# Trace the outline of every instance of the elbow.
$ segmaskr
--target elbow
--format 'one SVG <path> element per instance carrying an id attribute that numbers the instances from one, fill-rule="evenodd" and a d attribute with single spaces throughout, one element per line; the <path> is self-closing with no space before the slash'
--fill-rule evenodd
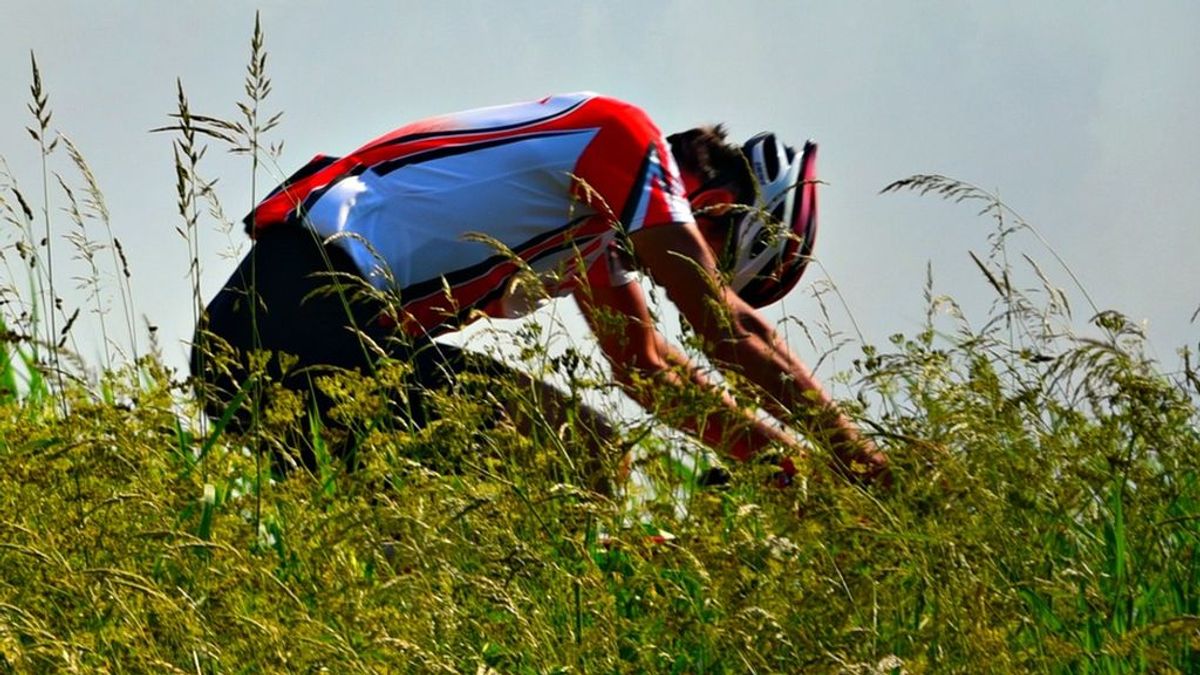
<path id="1" fill-rule="evenodd" d="M 748 306 L 733 308 L 726 316 L 712 318 L 705 335 L 708 354 L 710 358 L 734 366 L 744 365 L 756 352 L 763 351 L 766 345 L 772 344 L 774 340 L 774 330 L 759 312 Z"/>
<path id="2" fill-rule="evenodd" d="M 768 323 L 762 313 L 745 304 L 736 311 L 734 321 L 742 338 L 748 340 L 755 340 L 769 343 L 774 340 L 775 332 L 774 327 Z"/>

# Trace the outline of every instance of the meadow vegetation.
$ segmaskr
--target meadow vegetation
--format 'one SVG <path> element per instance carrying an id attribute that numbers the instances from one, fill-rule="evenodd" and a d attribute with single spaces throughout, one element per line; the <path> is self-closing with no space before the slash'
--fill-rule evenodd
<path id="1" fill-rule="evenodd" d="M 4 279 L 0 352 L 0 671 L 225 672 L 1197 672 L 1200 668 L 1200 374 L 1186 349 L 1170 373 L 1146 356 L 1140 329 L 1118 312 L 1097 309 L 1079 286 L 1064 292 L 1033 259 L 1009 260 L 1011 238 L 1037 232 L 991 194 L 943 176 L 914 176 L 887 187 L 978 205 L 988 226 L 986 252 L 973 256 L 997 300 L 987 317 L 971 319 L 927 280 L 925 329 L 874 346 L 823 333 L 809 318 L 812 352 L 839 351 L 851 367 L 834 377 L 854 395 L 845 403 L 892 457 L 897 474 L 891 490 L 850 485 L 827 468 L 819 445 L 796 485 L 775 487 L 770 464 L 733 465 L 729 485 L 705 488 L 698 479 L 714 458 L 693 458 L 659 427 L 644 421 L 623 426 L 611 455 L 633 446 L 650 494 L 603 497 L 584 488 L 577 431 L 541 423 L 531 436 L 489 421 L 487 396 L 544 423 L 537 392 L 512 382 L 474 382 L 462 394 L 438 394 L 439 419 L 425 429 L 410 429 L 388 403 L 406 365 L 386 362 L 375 375 L 329 374 L 318 385 L 335 403 L 332 429 L 305 416 L 306 403 L 260 375 L 238 400 L 253 410 L 253 426 L 234 434 L 227 417 L 203 418 L 186 375 L 166 367 L 152 336 L 139 338 L 129 272 L 97 182 L 82 155 L 58 132 L 35 61 L 29 130 L 45 161 L 38 194 L 29 194 L 7 170 L 0 174 Z M 205 143 L 245 153 L 256 177 L 274 154 L 261 139 L 280 119 L 260 112 L 270 90 L 261 31 L 256 24 L 243 100 L 230 120 L 193 114 L 182 88 L 168 128 L 175 148 L 182 247 L 199 289 L 198 238 L 219 210 L 213 183 L 202 176 Z M 599 367 L 573 353 L 550 355 L 551 333 L 534 323 L 513 337 L 523 370 L 563 382 L 576 401 L 609 388 Z M 84 308 L 65 307 L 53 266 L 62 245 L 88 270 Z M 80 310 L 103 331 L 103 362 L 83 363 L 72 343 Z M 312 452 L 311 469 L 278 470 L 302 446 Z M 64 154 L 69 176 L 49 169 Z M 330 449 L 353 447 L 349 463 Z"/>

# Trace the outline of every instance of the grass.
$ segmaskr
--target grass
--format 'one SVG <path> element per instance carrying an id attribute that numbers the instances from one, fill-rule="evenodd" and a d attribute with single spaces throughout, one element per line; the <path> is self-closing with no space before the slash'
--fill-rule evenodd
<path id="1" fill-rule="evenodd" d="M 582 443 L 568 427 L 526 437 L 506 424 L 488 428 L 478 396 L 442 396 L 443 418 L 424 430 L 407 430 L 387 415 L 388 387 L 406 376 L 403 364 L 384 364 L 375 377 L 331 376 L 320 384 L 339 404 L 334 413 L 356 440 L 359 467 L 351 473 L 328 453 L 338 432 L 303 422 L 303 400 L 264 395 L 252 436 L 230 434 L 220 418 L 203 425 L 190 386 L 129 336 L 133 359 L 72 366 L 61 324 L 46 325 L 49 264 L 31 262 L 38 211 L 8 188 L 1 204 L 21 243 L 5 250 L 5 265 L 32 269 L 28 286 L 7 290 L 0 348 L 0 670 L 155 672 L 1018 672 L 1197 672 L 1200 668 L 1200 379 L 1188 353 L 1179 372 L 1167 373 L 1145 356 L 1139 330 L 1117 312 L 1089 308 L 1090 327 L 1077 331 L 1070 298 L 1032 258 L 1010 265 L 1010 239 L 1034 230 L 998 200 L 973 186 L 939 176 L 918 176 L 890 185 L 976 202 L 995 225 L 977 264 L 997 299 L 979 324 L 926 282 L 927 323 L 922 331 L 862 350 L 842 379 L 852 385 L 861 422 L 892 453 L 899 476 L 891 492 L 853 488 L 817 464 L 791 489 L 769 488 L 770 466 L 738 465 L 725 489 L 700 489 L 671 441 L 652 425 L 624 429 L 620 441 L 636 442 L 655 495 L 633 508 L 584 490 L 571 452 Z M 549 357 L 550 331 L 533 325 L 515 338 L 525 369 L 564 381 L 579 398 L 603 384 L 602 374 L 576 357 Z M 199 178 L 200 141 L 179 137 L 181 233 L 198 276 L 195 241 L 212 185 Z M 316 469 L 273 477 L 263 453 L 315 447 Z M 535 419 L 541 414 L 535 394 L 509 382 L 479 383 Z M 261 161 L 257 108 L 249 107 L 240 146 Z M 249 82 L 265 82 L 261 32 L 256 26 Z M 181 87 L 177 131 L 206 118 L 188 112 Z M 63 180 L 63 195 L 98 195 L 87 177 L 81 190 Z M 52 146 L 47 108 L 40 130 L 39 149 Z M 74 232 L 97 210 L 77 207 Z M 265 379 L 245 391 L 247 398 L 273 389 Z M 94 278 L 104 274 L 105 257 L 90 256 Z M 247 85 L 253 106 L 270 90 Z M 114 255 L 110 274 L 127 279 Z"/>

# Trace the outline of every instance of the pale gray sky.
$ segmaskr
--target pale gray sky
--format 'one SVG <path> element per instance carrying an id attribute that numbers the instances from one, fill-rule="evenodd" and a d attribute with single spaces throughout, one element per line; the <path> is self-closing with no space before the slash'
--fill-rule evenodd
<path id="1" fill-rule="evenodd" d="M 30 49 L 37 53 L 55 124 L 84 151 L 107 197 L 115 230 L 129 250 L 138 308 L 160 327 L 167 358 L 180 365 L 190 328 L 185 244 L 178 236 L 170 137 L 147 130 L 164 124 L 175 105 L 175 79 L 181 78 L 194 111 L 232 117 L 241 86 L 256 7 L 262 12 L 274 90 L 267 109 L 286 111 L 275 138 L 287 140 L 280 167 L 287 174 L 318 152 L 337 154 L 419 116 L 585 89 L 623 97 L 646 108 L 666 132 L 724 120 L 739 139 L 768 128 L 797 143 L 809 136 L 821 142 L 822 225 L 817 254 L 870 343 L 919 329 L 923 316 L 922 288 L 927 261 L 933 265 L 936 292 L 954 295 L 977 322 L 993 298 L 967 251 L 984 252 L 992 225 L 967 206 L 877 192 L 890 181 L 915 173 L 944 173 L 994 190 L 1042 232 L 1100 305 L 1146 321 L 1156 355 L 1172 367 L 1178 346 L 1196 346 L 1200 325 L 1188 321 L 1200 302 L 1200 217 L 1200 39 L 1200 2 L 1052 2 L 438 2 L 67 2 L 50 0 L 6 8 L 0 30 L 0 151 L 28 194 L 41 195 L 36 148 L 26 133 Z M 225 210 L 237 219 L 252 205 L 247 163 L 213 148 L 205 162 L 209 177 L 219 178 Z M 235 264 L 216 255 L 227 242 L 205 230 L 204 293 L 210 297 Z M 800 288 L 771 312 L 816 319 L 816 308 L 806 290 L 819 274 L 811 270 Z M 1070 281 L 1034 239 L 1018 235 L 1012 253 L 1028 252 L 1064 287 Z M 838 309 L 831 318 L 836 329 L 850 331 L 850 318 Z M 1090 314 L 1075 294 L 1078 324 Z M 84 325 L 79 334 L 84 345 L 95 330 Z M 64 156 L 53 165 L 70 176 Z"/>

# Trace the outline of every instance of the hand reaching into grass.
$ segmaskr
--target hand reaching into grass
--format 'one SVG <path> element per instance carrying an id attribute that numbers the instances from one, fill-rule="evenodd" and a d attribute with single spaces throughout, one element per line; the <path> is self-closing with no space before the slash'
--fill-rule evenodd
<path id="1" fill-rule="evenodd" d="M 835 448 L 834 469 L 853 483 L 865 485 L 878 485 L 886 489 L 892 487 L 893 477 L 887 455 L 871 440 L 856 434 L 857 438 L 853 441 L 844 443 Z"/>

